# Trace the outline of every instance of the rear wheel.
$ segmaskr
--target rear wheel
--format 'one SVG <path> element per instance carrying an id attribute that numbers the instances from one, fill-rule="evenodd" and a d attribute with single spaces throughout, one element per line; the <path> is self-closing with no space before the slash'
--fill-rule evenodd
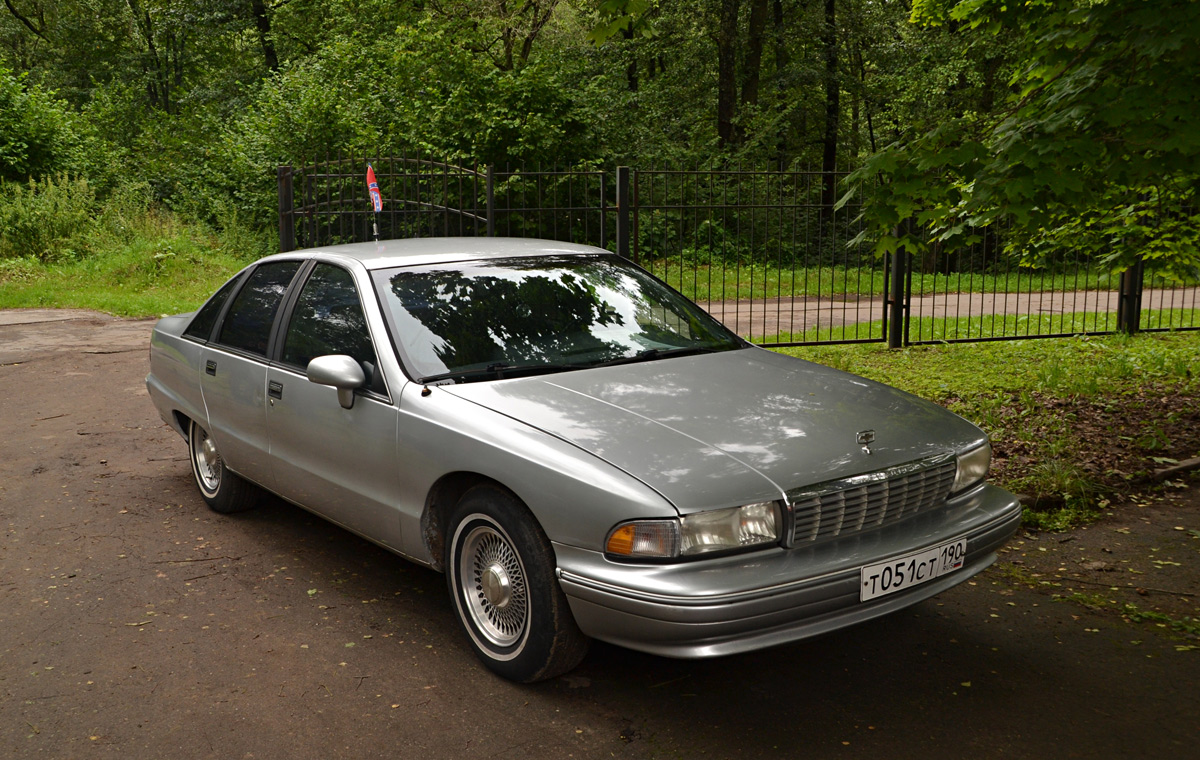
<path id="1" fill-rule="evenodd" d="M 196 483 L 204 500 L 210 508 L 219 513 L 233 513 L 248 510 L 254 506 L 258 495 L 256 487 L 227 469 L 214 441 L 205 429 L 194 421 L 190 422 L 188 439 L 192 469 Z"/>
<path id="2" fill-rule="evenodd" d="M 496 486 L 484 485 L 470 489 L 457 504 L 449 522 L 451 539 L 447 544 L 447 581 L 457 615 L 478 656 L 491 670 L 508 679 L 521 682 L 532 682 L 557 676 L 574 668 L 586 654 L 589 642 L 576 625 L 554 573 L 555 563 L 550 543 L 528 510 L 511 494 Z"/>

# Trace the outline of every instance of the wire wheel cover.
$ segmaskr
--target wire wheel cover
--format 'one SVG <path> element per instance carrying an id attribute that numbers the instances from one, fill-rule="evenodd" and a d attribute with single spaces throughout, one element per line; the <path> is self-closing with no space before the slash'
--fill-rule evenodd
<path id="1" fill-rule="evenodd" d="M 488 524 L 472 528 L 464 540 L 459 565 L 460 585 L 464 601 L 473 621 L 480 631 L 494 646 L 507 647 L 516 644 L 525 633 L 529 609 L 527 584 L 521 559 L 507 537 Z"/>

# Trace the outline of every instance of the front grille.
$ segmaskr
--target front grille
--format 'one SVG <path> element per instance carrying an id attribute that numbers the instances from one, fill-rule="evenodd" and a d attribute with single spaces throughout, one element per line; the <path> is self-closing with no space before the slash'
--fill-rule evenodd
<path id="1" fill-rule="evenodd" d="M 956 473 L 956 459 L 951 455 L 926 459 L 876 472 L 789 491 L 788 495 L 794 514 L 793 545 L 808 544 L 829 538 L 851 534 L 896 522 L 920 513 L 944 502 L 949 495 Z"/>

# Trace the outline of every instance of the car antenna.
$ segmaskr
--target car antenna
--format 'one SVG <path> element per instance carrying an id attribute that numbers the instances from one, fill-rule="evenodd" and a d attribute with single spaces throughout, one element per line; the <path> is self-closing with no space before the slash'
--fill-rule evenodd
<path id="1" fill-rule="evenodd" d="M 378 221 L 378 217 L 379 213 L 382 209 L 382 199 L 380 190 L 370 161 L 368 161 L 366 177 L 370 199 L 372 206 L 374 215 L 372 224 L 373 230 L 374 241 L 379 242 Z"/>

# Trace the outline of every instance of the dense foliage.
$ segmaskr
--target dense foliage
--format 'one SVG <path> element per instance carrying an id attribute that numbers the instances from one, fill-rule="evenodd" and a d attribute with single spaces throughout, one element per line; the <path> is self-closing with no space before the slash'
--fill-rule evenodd
<path id="1" fill-rule="evenodd" d="M 939 246 L 970 239 L 981 226 L 1005 224 L 1010 248 L 1031 262 L 1048 261 L 1067 245 L 1128 262 L 1136 254 L 1186 265 L 1195 255 L 1195 181 L 1200 145 L 1196 123 L 1200 5 L 1190 0 L 915 0 L 527 0 L 523 3 L 427 0 L 6 0 L 0 14 L 0 198 L 23 219 L 46 188 L 86 180 L 93 216 L 126 184 L 149 190 L 150 202 L 218 230 L 249 228 L 273 235 L 275 168 L 330 154 L 379 155 L 402 149 L 457 161 L 505 164 L 699 165 L 726 162 L 810 167 L 825 174 L 819 202 L 834 205 L 836 171 L 859 166 L 873 189 L 865 215 L 880 249 L 924 245 L 910 231 L 931 224 Z M 17 250 L 12 230 L 0 229 L 0 250 Z"/>
<path id="2" fill-rule="evenodd" d="M 1123 269 L 1141 257 L 1181 276 L 1194 275 L 1200 238 L 1200 99 L 1200 46 L 1200 4 L 1191 0 L 1029 0 L 1020 4 L 996 0 L 916 0 L 912 19 L 930 29 L 955 28 L 968 42 L 968 51 L 984 57 L 1002 45 L 1009 49 L 1010 87 L 997 109 L 954 113 L 933 128 L 896 142 L 868 158 L 858 176 L 883 176 L 868 214 L 881 248 L 925 246 L 918 232 L 929 227 L 934 243 L 952 245 L 973 242 L 981 228 L 1003 223 L 1008 249 L 1033 264 L 1045 263 L 1066 249 L 1084 250 Z"/>

